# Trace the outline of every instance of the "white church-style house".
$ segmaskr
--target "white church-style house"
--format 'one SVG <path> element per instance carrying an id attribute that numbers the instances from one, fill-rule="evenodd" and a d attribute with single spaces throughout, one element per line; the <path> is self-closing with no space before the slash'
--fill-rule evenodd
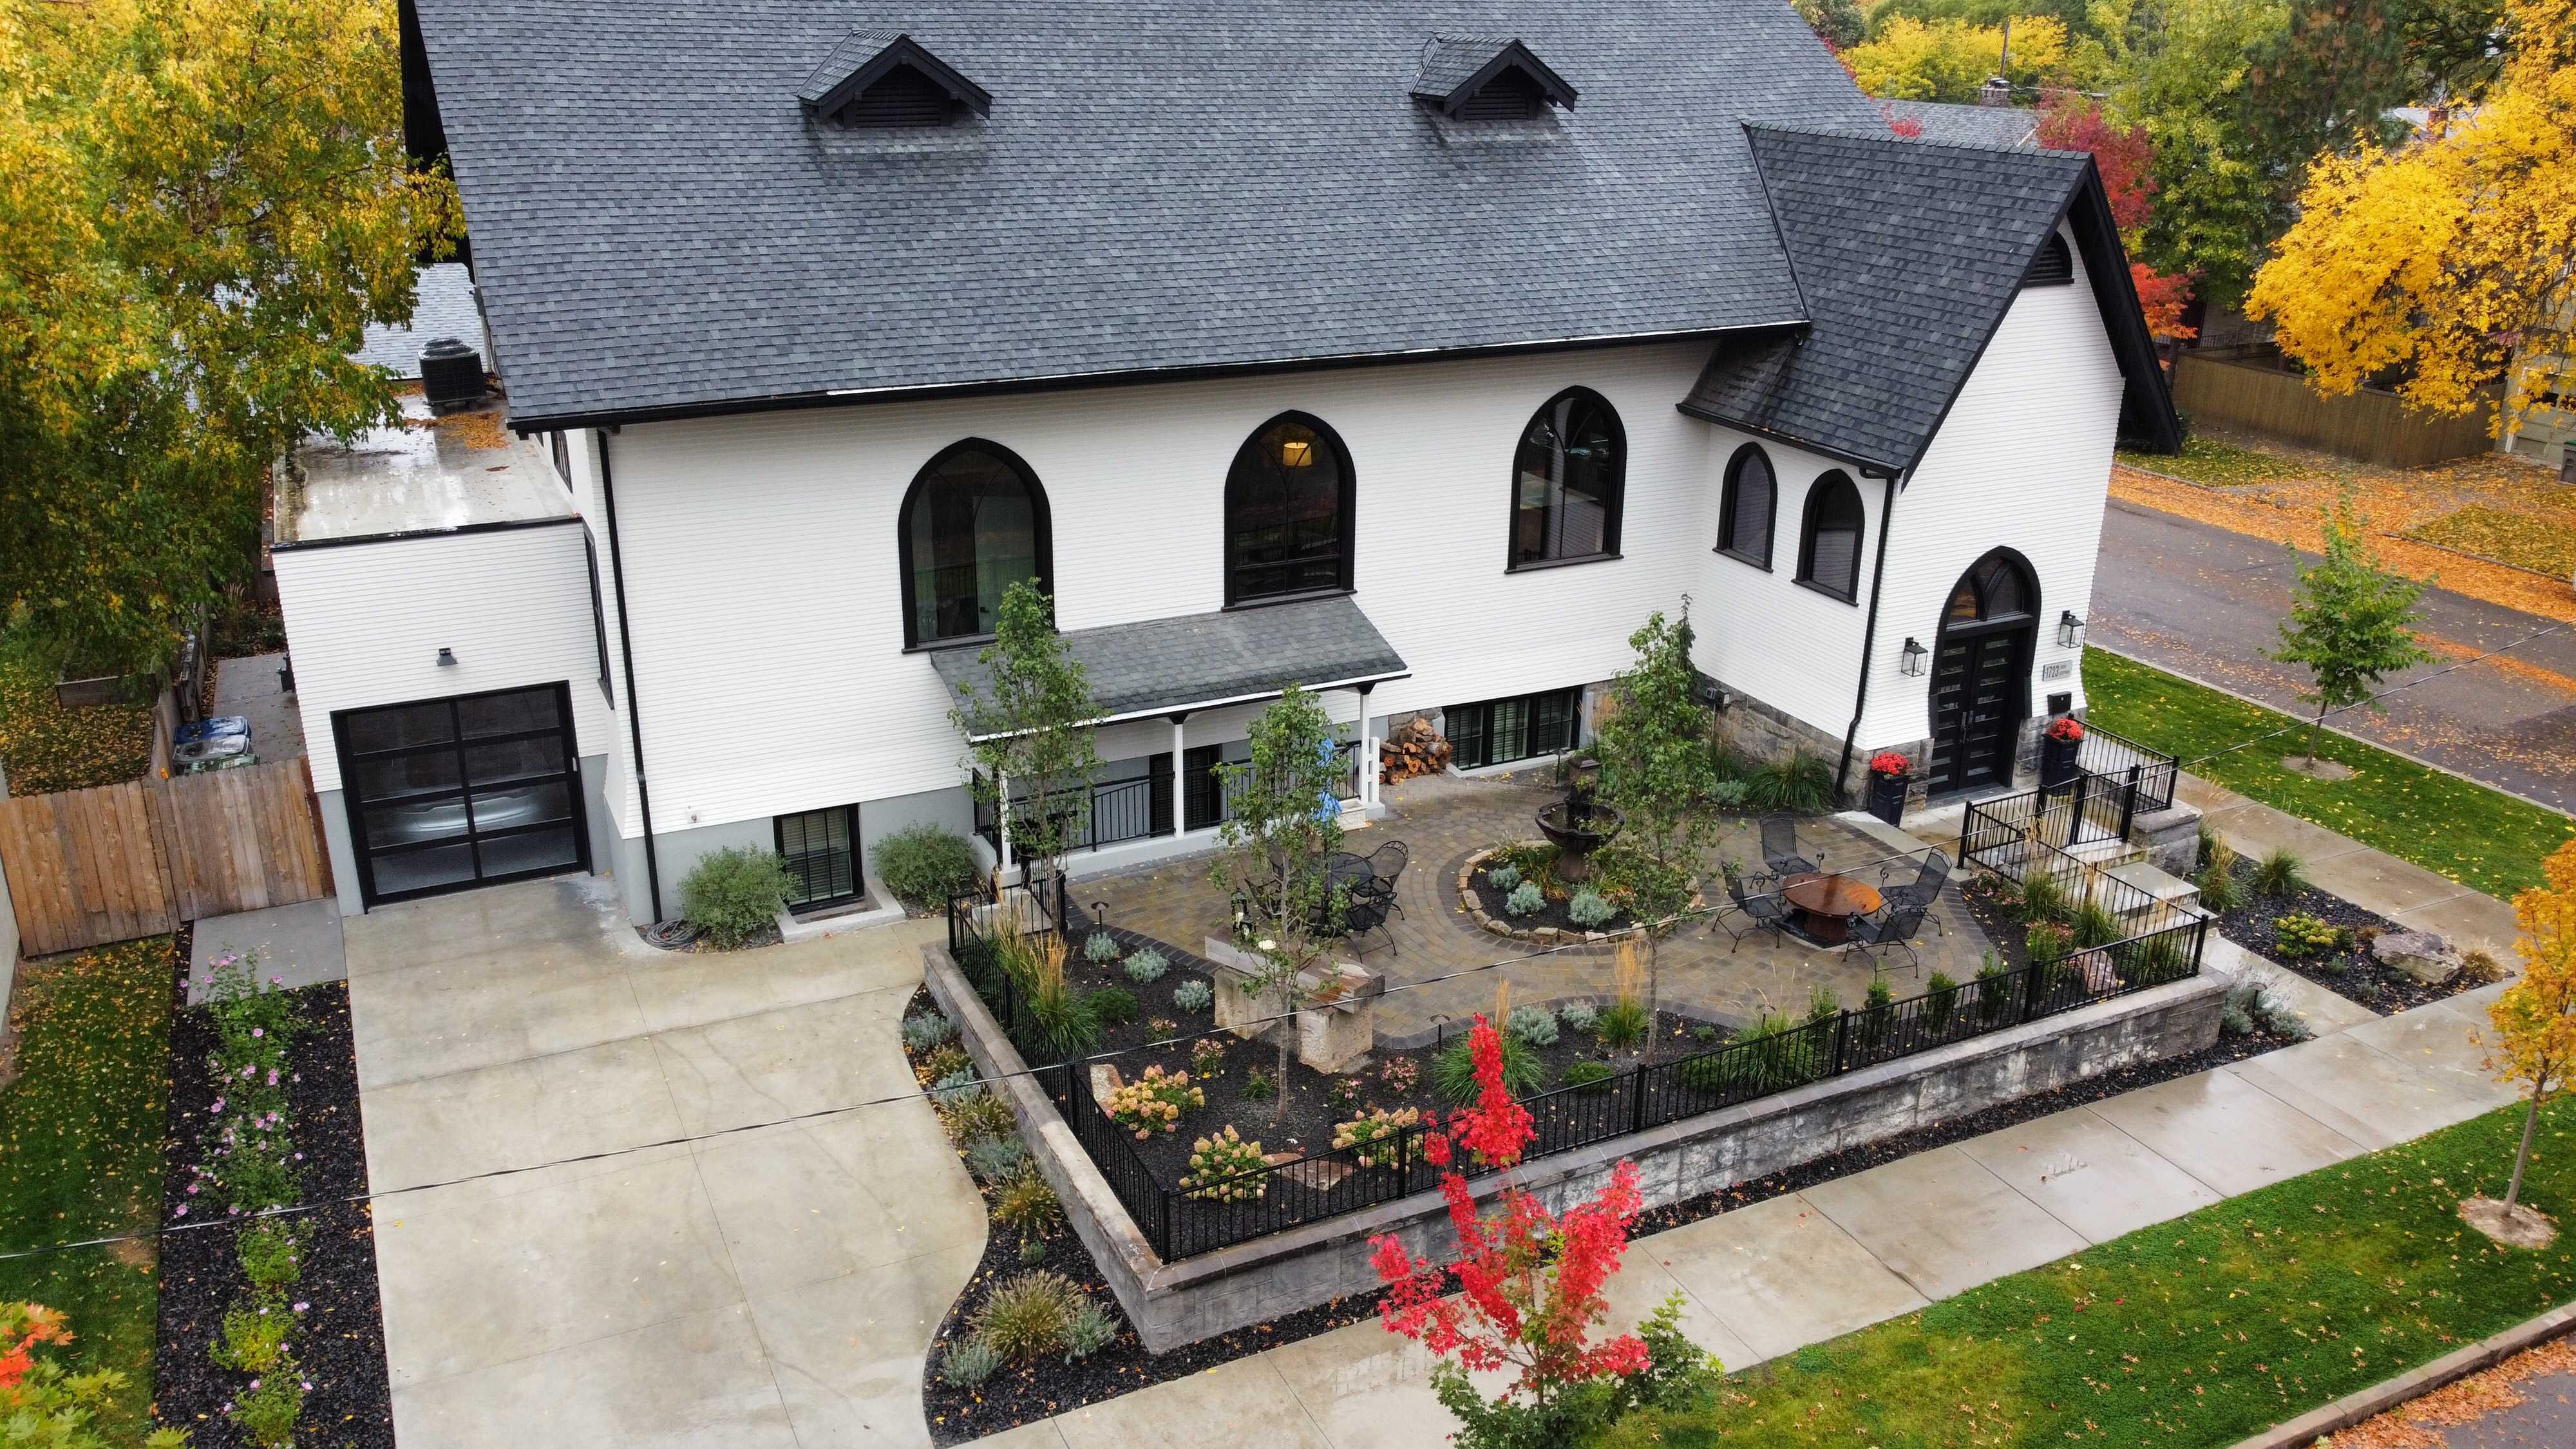
<path id="1" fill-rule="evenodd" d="M 1903 140 L 1782 0 L 1039 4 L 1029 0 L 406 0 L 406 87 L 416 151 L 448 156 L 465 203 L 484 354 L 517 441 L 415 457 L 334 524 L 282 525 L 274 562 L 345 909 L 556 871 L 612 872 L 636 922 L 677 913 L 677 881 L 710 850 L 757 845 L 786 853 L 807 913 L 865 900 L 874 842 L 923 821 L 1001 843 L 974 803 L 951 709 L 1013 581 L 1037 580 L 1099 697 L 1101 777 L 1077 875 L 1208 847 L 1224 806 L 1209 766 L 1243 755 L 1247 721 L 1290 680 L 1319 690 L 1353 746 L 1349 809 L 1380 810 L 1373 753 L 1392 728 L 1428 716 L 1467 773 L 1528 767 L 1579 743 L 1645 616 L 1689 606 L 1713 717 L 1748 751 L 1820 757 L 1855 795 L 1873 752 L 1905 750 L 1933 797 L 2009 784 L 2049 714 L 2083 707 L 2078 662 L 2115 439 L 2170 451 L 2179 431 L 2094 166 L 2084 155 Z"/>

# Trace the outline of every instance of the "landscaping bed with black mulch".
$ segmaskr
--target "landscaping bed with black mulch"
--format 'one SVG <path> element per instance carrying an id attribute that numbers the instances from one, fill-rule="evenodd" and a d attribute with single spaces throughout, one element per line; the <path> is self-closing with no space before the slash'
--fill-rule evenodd
<path id="1" fill-rule="evenodd" d="M 1591 934 L 1613 934 L 1632 927 L 1635 919 L 1613 899 L 1604 898 L 1615 910 L 1606 920 L 1584 923 L 1575 921 L 1568 909 L 1578 893 L 1595 882 L 1565 882 L 1558 879 L 1552 865 L 1556 848 L 1541 842 L 1501 848 L 1473 868 L 1468 877 L 1472 902 L 1485 916 L 1533 939 L 1546 929 L 1578 938 Z M 1515 885 L 1530 882 L 1540 886 L 1541 902 L 1536 910 L 1517 914 L 1508 907 L 1513 891 L 1497 886 L 1490 877 L 1496 867 L 1508 868 Z"/>
<path id="2" fill-rule="evenodd" d="M 2284 895 L 2262 893 L 2254 887 L 2255 865 L 2240 858 L 2231 864 L 2231 875 L 2238 888 L 2239 903 L 2216 917 L 2217 930 L 2224 938 L 2383 1016 L 2456 995 L 2499 979 L 2472 964 L 2439 985 L 2428 985 L 2378 962 L 2370 945 L 2377 936 L 2407 929 L 2322 889 L 2306 884 Z M 2295 915 L 2322 925 L 2312 936 L 2305 927 L 2284 932 L 2280 922 Z"/>
<path id="3" fill-rule="evenodd" d="M 928 1430 L 936 1445 L 955 1445 L 1220 1366 L 1233 1360 L 1378 1317 L 1379 1293 L 1340 1299 L 1152 1356 L 1124 1323 L 1109 1345 L 1073 1363 L 1055 1355 L 1006 1365 L 974 1390 L 954 1388 L 939 1375 L 944 1353 L 971 1334 L 970 1316 L 992 1286 L 1034 1268 L 1060 1273 L 1094 1299 L 1114 1305 L 1104 1276 L 1080 1241 L 1066 1228 L 1042 1240 L 1042 1257 L 1025 1259 L 1018 1237 L 996 1227 L 973 1277 L 942 1319 L 924 1366 L 923 1393 Z M 2291 1045 L 2295 1037 L 2259 1030 L 2245 1036 L 2227 1035 L 2203 1051 L 2111 1072 L 1812 1161 L 1790 1170 L 1712 1191 L 1641 1214 L 1633 1231 L 1638 1236 L 1667 1230 L 1806 1189 L 1911 1155 Z M 937 1009 L 926 987 L 916 993 L 906 1015 L 933 1013 Z"/>
<path id="4" fill-rule="evenodd" d="M 316 1209 L 292 1216 L 306 1234 L 292 1299 L 305 1305 L 293 1342 L 295 1355 L 312 1387 L 298 1421 L 297 1445 L 343 1449 L 392 1449 L 394 1438 L 372 1221 L 368 1203 L 341 1201 L 369 1190 L 346 984 L 336 981 L 292 992 L 305 1028 L 293 1038 L 289 1112 L 296 1147 L 302 1154 L 301 1197 Z M 155 1368 L 155 1410 L 162 1423 L 188 1430 L 197 1449 L 223 1449 L 252 1442 L 224 1413 L 245 1377 L 214 1363 L 208 1351 L 222 1337 L 224 1313 L 242 1302 L 248 1288 L 230 1223 L 199 1228 L 206 1199 L 188 1192 L 215 1090 L 207 1067 L 218 1040 L 207 1009 L 181 1009 L 173 1022 L 159 1314 Z M 188 954 L 179 951 L 179 991 L 184 1002 Z"/>

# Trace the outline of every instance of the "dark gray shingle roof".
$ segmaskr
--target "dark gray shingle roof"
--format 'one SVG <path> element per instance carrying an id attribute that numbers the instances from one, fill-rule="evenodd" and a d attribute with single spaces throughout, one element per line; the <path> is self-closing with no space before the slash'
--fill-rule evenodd
<path id="1" fill-rule="evenodd" d="M 514 410 L 521 423 L 803 396 L 1725 329 L 1796 319 L 1800 306 L 1739 123 L 1746 120 L 1883 128 L 1884 120 L 1779 0 L 1496 0 L 1467 7 L 1454 0 L 865 0 L 419 0 L 422 30 Z M 991 115 L 929 134 L 839 130 L 806 117 L 797 93 L 853 32 L 904 33 L 992 93 Z M 1505 145 L 1463 141 L 1407 93 L 1437 33 L 1517 36 L 1582 90 L 1582 106 Z"/>
<path id="2" fill-rule="evenodd" d="M 1270 696 L 1292 681 L 1310 687 L 1400 678 L 1408 667 L 1350 597 L 1328 598 L 1070 631 L 1061 636 L 1070 654 L 1084 666 L 1093 695 L 1105 718 L 1119 718 Z M 961 686 L 987 687 L 990 677 L 974 646 L 934 651 L 930 660 L 953 697 L 962 702 Z"/>
<path id="3" fill-rule="evenodd" d="M 878 27 L 859 27 L 843 37 L 809 73 L 797 93 L 799 98 L 809 105 L 817 104 L 864 64 L 881 53 L 898 38 L 896 32 Z"/>
<path id="4" fill-rule="evenodd" d="M 415 269 L 415 307 L 408 325 L 369 324 L 364 330 L 362 346 L 350 356 L 360 362 L 387 367 L 400 377 L 414 380 L 420 376 L 420 355 L 429 342 L 454 337 L 478 349 L 488 370 L 500 370 L 486 334 L 472 279 L 465 264 L 451 262 L 422 266 Z"/>
<path id="5" fill-rule="evenodd" d="M 1447 96 L 1469 79 L 1512 44 L 1511 38 L 1453 35 L 1436 36 L 1425 45 L 1420 68 L 1411 87 L 1413 95 Z"/>
<path id="6" fill-rule="evenodd" d="M 1855 462 L 1896 470 L 1915 464 L 2009 305 L 2034 254 L 2088 174 L 2089 158 L 2075 153 L 1958 148 L 1876 136 L 1749 128 L 1751 143 L 1804 297 L 1809 327 L 1722 340 L 1682 408 L 1691 414 L 1785 438 Z"/>
<path id="7" fill-rule="evenodd" d="M 1892 120 L 1910 120 L 1922 127 L 1918 136 L 1911 138 L 1938 144 L 1993 147 L 2003 149 L 2035 149 L 2038 112 L 2024 108 L 1899 100 L 1885 102 Z"/>

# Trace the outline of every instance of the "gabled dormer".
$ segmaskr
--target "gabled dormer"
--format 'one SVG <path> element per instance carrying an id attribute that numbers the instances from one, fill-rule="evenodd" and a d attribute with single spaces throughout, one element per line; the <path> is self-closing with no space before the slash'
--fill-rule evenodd
<path id="1" fill-rule="evenodd" d="M 844 37 L 809 75 L 798 96 L 811 115 L 843 125 L 868 128 L 945 126 L 969 110 L 979 116 L 989 115 L 992 95 L 905 34 L 859 29 Z"/>
<path id="2" fill-rule="evenodd" d="M 1436 108 L 1447 119 L 1465 121 L 1501 121 L 1534 119 L 1550 105 L 1571 109 L 1577 100 L 1576 90 L 1517 39 L 1435 34 L 1425 45 L 1411 93 L 1415 100 Z"/>

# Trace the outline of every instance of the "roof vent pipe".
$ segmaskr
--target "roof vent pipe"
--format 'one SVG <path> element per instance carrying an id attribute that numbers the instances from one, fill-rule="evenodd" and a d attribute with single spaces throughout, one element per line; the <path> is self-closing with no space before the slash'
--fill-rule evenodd
<path id="1" fill-rule="evenodd" d="M 433 413 L 449 412 L 481 401 L 487 393 L 483 360 L 476 349 L 457 338 L 441 338 L 430 342 L 421 355 L 420 368 L 424 391 Z"/>

